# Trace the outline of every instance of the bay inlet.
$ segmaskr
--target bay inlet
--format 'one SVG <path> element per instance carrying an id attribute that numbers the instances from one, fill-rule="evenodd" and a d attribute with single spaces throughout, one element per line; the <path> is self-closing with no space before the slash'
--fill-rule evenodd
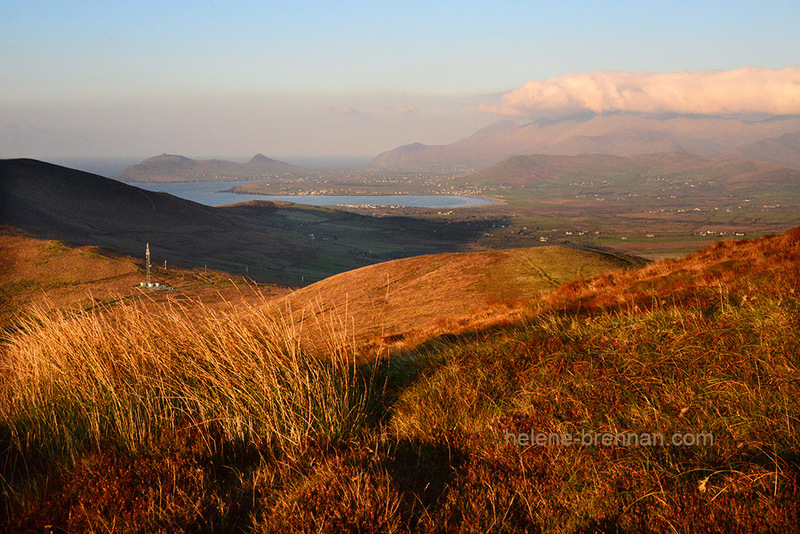
<path id="1" fill-rule="evenodd" d="M 210 206 L 218 206 L 255 200 L 283 201 L 318 206 L 346 205 L 351 206 L 395 206 L 429 208 L 454 208 L 484 205 L 492 203 L 490 199 L 476 197 L 453 195 L 269 195 L 232 193 L 226 190 L 246 182 L 227 181 L 225 182 L 191 182 L 135 183 L 129 184 L 150 191 L 165 192 L 184 199 Z"/>

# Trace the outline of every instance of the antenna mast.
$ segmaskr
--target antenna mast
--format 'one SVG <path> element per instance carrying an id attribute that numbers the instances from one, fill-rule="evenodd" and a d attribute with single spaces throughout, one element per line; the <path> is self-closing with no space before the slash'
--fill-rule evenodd
<path id="1" fill-rule="evenodd" d="M 146 245 L 146 283 L 149 288 L 151 282 L 151 278 L 150 274 L 151 270 L 151 259 L 149 245 L 149 241 Z"/>

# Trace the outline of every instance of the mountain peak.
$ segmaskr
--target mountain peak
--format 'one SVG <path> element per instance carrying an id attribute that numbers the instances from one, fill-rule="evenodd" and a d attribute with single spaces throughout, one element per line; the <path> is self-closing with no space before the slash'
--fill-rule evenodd
<path id="1" fill-rule="evenodd" d="M 260 153 L 255 154 L 248 162 L 248 164 L 257 164 L 270 163 L 274 163 L 277 161 L 270 158 Z"/>
<path id="2" fill-rule="evenodd" d="M 244 166 L 247 167 L 262 170 L 268 172 L 278 172 L 296 170 L 296 166 L 277 160 L 268 157 L 260 153 L 258 153 L 250 159 Z"/>
<path id="3" fill-rule="evenodd" d="M 143 162 L 173 161 L 190 161 L 190 159 L 184 156 L 175 154 L 162 153 L 162 154 L 147 159 Z"/>
<path id="4" fill-rule="evenodd" d="M 491 136 L 513 131 L 522 128 L 518 124 L 511 120 L 507 119 L 492 124 L 481 129 L 468 137 L 471 139 L 480 139 L 487 138 Z"/>

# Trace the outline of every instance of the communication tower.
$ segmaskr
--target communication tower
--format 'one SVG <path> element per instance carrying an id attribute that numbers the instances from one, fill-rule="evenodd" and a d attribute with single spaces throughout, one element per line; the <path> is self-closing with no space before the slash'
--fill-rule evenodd
<path id="1" fill-rule="evenodd" d="M 151 287 L 151 258 L 149 246 L 149 241 L 146 245 L 146 283 L 147 287 Z"/>
<path id="2" fill-rule="evenodd" d="M 145 266 L 146 276 L 146 280 L 140 283 L 139 286 L 148 288 L 169 290 L 173 287 L 157 282 L 152 282 L 151 277 L 151 257 L 149 245 L 149 241 L 146 245 Z M 166 265 L 166 259 L 165 261 L 165 267 Z"/>

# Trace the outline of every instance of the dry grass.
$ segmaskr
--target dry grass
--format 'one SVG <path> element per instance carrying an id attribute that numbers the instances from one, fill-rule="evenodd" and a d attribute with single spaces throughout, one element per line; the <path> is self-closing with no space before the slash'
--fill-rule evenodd
<path id="1" fill-rule="evenodd" d="M 157 308 L 133 301 L 108 313 L 98 310 L 77 314 L 44 312 L 30 316 L 4 348 L 1 415 L 13 437 L 13 444 L 29 454 L 34 450 L 46 456 L 75 456 L 88 448 L 99 449 L 109 441 L 129 452 L 143 451 L 158 444 L 164 436 L 183 432 L 209 441 L 203 446 L 214 449 L 210 436 L 218 435 L 225 441 L 271 445 L 281 454 L 307 440 L 345 441 L 363 425 L 366 381 L 355 364 L 355 353 L 345 334 L 338 330 L 330 337 L 324 355 L 311 354 L 300 345 L 296 322 L 290 318 L 265 314 L 264 307 L 249 307 L 248 312 L 227 313 L 203 307 L 202 302 L 183 307 L 171 302 Z"/>
<path id="2" fill-rule="evenodd" d="M 155 280 L 174 287 L 177 291 L 155 292 L 139 289 L 139 283 L 144 280 L 143 259 L 118 255 L 95 247 L 77 247 L 58 241 L 34 238 L 12 227 L 0 225 L 0 330 L 13 330 L 19 316 L 31 310 L 51 308 L 65 310 L 85 309 L 147 295 L 147 302 L 183 301 L 185 306 L 190 306 L 192 301 L 202 301 L 203 306 L 224 308 L 236 303 L 243 303 L 244 307 L 262 302 L 265 297 L 278 297 L 290 292 L 287 288 L 263 285 L 254 286 L 244 279 L 216 271 L 199 268 L 191 270 L 170 265 L 165 269 L 161 263 L 153 266 L 153 276 Z"/>
<path id="3" fill-rule="evenodd" d="M 84 303 L 90 293 L 103 300 L 112 294 L 117 295 L 127 293 L 141 280 L 139 267 L 130 259 L 112 255 L 91 247 L 71 247 L 61 242 L 31 238 L 9 227 L 0 226 L 0 298 L 5 299 L 5 305 L 0 308 L 0 327 L 6 327 L 12 322 L 14 314 L 30 305 L 41 305 L 46 300 L 57 302 L 61 308 Z"/>
<path id="4" fill-rule="evenodd" d="M 482 335 L 428 354 L 427 378 L 399 398 L 391 423 L 392 432 L 405 439 L 447 443 L 454 456 L 467 456 L 465 463 L 455 466 L 449 488 L 429 511 L 428 530 L 446 523 L 461 531 L 525 531 L 530 528 L 553 532 L 616 531 L 775 531 L 795 523 L 798 518 L 800 427 L 800 386 L 795 379 L 800 368 L 798 302 L 769 299 L 758 305 L 729 304 L 724 311 L 669 306 L 644 312 L 603 313 L 588 317 L 544 315 L 523 328 L 505 329 L 498 335 Z M 531 432 L 579 434 L 582 430 L 604 433 L 713 433 L 714 446 L 680 447 L 591 446 L 519 447 L 505 444 L 504 433 Z"/>
<path id="5" fill-rule="evenodd" d="M 736 294 L 741 300 L 757 299 L 767 295 L 795 295 L 798 290 L 800 278 L 800 227 L 780 236 L 766 236 L 759 239 L 721 242 L 678 260 L 665 259 L 643 268 L 623 273 L 614 273 L 587 280 L 575 281 L 565 285 L 545 299 L 552 307 L 562 310 L 600 310 L 619 307 L 648 308 L 655 304 L 667 301 L 689 304 L 703 302 L 713 293 L 724 299 L 728 294 Z"/>
<path id="6" fill-rule="evenodd" d="M 44 530 L 48 524 L 58 531 L 193 532 L 771 532 L 791 530 L 800 520 L 800 311 L 799 230 L 787 235 L 713 247 L 677 262 L 665 262 L 637 271 L 570 284 L 531 305 L 517 322 L 432 339 L 414 351 L 365 362 L 349 320 L 325 319 L 314 330 L 325 333 L 312 350 L 300 343 L 302 321 L 264 305 L 229 310 L 173 303 L 130 305 L 72 316 L 43 315 L 5 343 L 0 391 L 0 471 L 3 500 L 0 523 L 8 531 Z M 714 443 L 700 446 L 513 446 L 505 434 L 531 432 L 713 433 Z"/>
<path id="7" fill-rule="evenodd" d="M 289 306 L 306 314 L 332 313 L 349 319 L 354 334 L 359 340 L 380 348 L 407 349 L 433 336 L 472 328 L 501 316 L 508 319 L 521 303 L 538 297 L 565 282 L 640 265 L 636 258 L 615 256 L 581 250 L 553 246 L 496 251 L 422 256 L 387 262 L 336 275 L 288 295 L 278 306 Z"/>

